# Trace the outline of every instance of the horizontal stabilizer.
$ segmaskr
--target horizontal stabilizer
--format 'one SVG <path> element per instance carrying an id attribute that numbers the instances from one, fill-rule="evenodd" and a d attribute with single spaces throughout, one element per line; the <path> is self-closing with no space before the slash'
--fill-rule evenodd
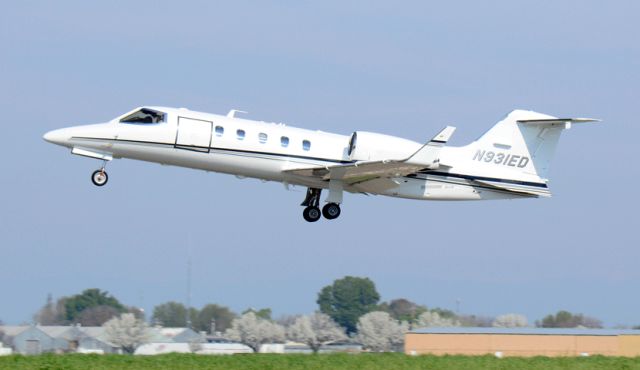
<path id="1" fill-rule="evenodd" d="M 517 122 L 522 124 L 537 125 L 548 126 L 565 125 L 565 128 L 568 129 L 570 128 L 572 123 L 582 123 L 595 122 L 599 122 L 602 120 L 590 118 L 552 118 L 550 119 L 540 119 L 518 120 Z"/>

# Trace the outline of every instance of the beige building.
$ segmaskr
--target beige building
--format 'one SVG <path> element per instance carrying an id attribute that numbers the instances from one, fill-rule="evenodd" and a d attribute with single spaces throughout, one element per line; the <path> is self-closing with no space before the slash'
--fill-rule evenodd
<path id="1" fill-rule="evenodd" d="M 597 355 L 620 356 L 640 356 L 640 330 L 575 329 L 535 328 L 475 328 L 451 327 L 449 328 L 428 328 L 418 329 L 408 332 L 405 336 L 405 353 L 410 355 L 431 354 L 441 355 L 446 354 L 479 355 L 492 354 L 499 356 L 580 356 Z"/>

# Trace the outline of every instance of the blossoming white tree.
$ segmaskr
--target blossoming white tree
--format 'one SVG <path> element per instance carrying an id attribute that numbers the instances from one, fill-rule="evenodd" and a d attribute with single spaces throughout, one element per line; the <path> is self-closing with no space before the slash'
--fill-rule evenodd
<path id="1" fill-rule="evenodd" d="M 372 351 L 385 352 L 399 350 L 403 343 L 405 334 L 408 330 L 409 326 L 407 322 L 399 322 L 393 319 L 388 313 L 380 311 L 374 311 L 361 316 L 358 322 L 356 339 L 366 348 Z"/>
<path id="2" fill-rule="evenodd" d="M 233 320 L 231 327 L 225 332 L 225 336 L 229 339 L 243 343 L 252 348 L 254 352 L 258 352 L 262 344 L 269 343 L 275 343 L 284 342 L 285 338 L 285 330 L 281 325 L 262 318 L 257 317 L 254 312 L 251 311 L 244 314 L 240 317 Z"/>
<path id="3" fill-rule="evenodd" d="M 108 321 L 103 325 L 108 339 L 112 343 L 122 348 L 125 353 L 133 353 L 137 347 L 147 342 L 149 338 L 148 327 L 146 323 L 140 319 L 136 319 L 135 315 L 131 313 L 123 313 L 120 317 L 116 317 Z"/>
<path id="4" fill-rule="evenodd" d="M 427 311 L 421 314 L 418 318 L 414 326 L 418 328 L 421 327 L 449 327 L 460 326 L 460 323 L 456 320 L 452 318 L 445 318 L 441 316 L 436 312 Z"/>
<path id="5" fill-rule="evenodd" d="M 305 343 L 316 353 L 323 344 L 330 341 L 341 340 L 348 338 L 343 329 L 336 324 L 328 315 L 318 312 L 308 316 L 299 316 L 287 330 L 287 336 L 290 340 Z"/>
<path id="6" fill-rule="evenodd" d="M 528 324 L 526 316 L 520 314 L 510 313 L 508 314 L 500 315 L 493 321 L 492 326 L 495 327 L 509 328 L 522 327 L 526 327 Z"/>

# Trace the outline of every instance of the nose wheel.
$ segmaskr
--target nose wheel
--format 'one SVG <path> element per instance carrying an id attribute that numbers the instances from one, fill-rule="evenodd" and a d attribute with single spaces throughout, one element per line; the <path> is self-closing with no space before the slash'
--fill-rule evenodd
<path id="1" fill-rule="evenodd" d="M 108 181 L 108 175 L 105 169 L 107 161 L 103 161 L 102 167 L 98 170 L 94 171 L 91 176 L 91 180 L 93 184 L 100 187 L 105 185 Z"/>
<path id="2" fill-rule="evenodd" d="M 108 181 L 108 175 L 106 171 L 105 171 L 104 168 L 97 170 L 92 173 L 91 179 L 94 185 L 99 186 L 104 186 Z"/>

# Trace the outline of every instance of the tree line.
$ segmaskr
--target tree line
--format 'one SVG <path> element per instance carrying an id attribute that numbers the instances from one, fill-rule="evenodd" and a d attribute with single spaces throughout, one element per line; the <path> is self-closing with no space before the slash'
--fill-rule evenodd
<path id="1" fill-rule="evenodd" d="M 525 327 L 530 325 L 525 315 L 512 313 L 491 317 L 458 314 L 449 309 L 431 308 L 400 297 L 383 303 L 372 279 L 346 276 L 321 289 L 317 296 L 318 311 L 311 315 L 286 316 L 274 320 L 270 308 L 248 309 L 239 315 L 224 305 L 206 304 L 201 308 L 187 307 L 180 302 L 172 301 L 155 306 L 148 324 L 141 309 L 123 304 L 108 292 L 97 289 L 87 289 L 79 294 L 59 298 L 55 303 L 50 295 L 45 304 L 34 316 L 34 321 L 43 325 L 65 325 L 78 323 L 84 326 L 100 326 L 114 319 L 125 319 L 140 325 L 161 325 L 167 327 L 189 327 L 197 331 L 218 335 L 247 344 L 255 350 L 263 343 L 277 343 L 288 339 L 305 343 L 316 352 L 324 342 L 349 339 L 358 341 L 373 350 L 392 350 L 400 348 L 405 332 L 411 328 L 424 327 L 467 326 Z M 602 321 L 592 317 L 562 310 L 534 322 L 535 327 L 560 328 L 602 328 Z"/>

